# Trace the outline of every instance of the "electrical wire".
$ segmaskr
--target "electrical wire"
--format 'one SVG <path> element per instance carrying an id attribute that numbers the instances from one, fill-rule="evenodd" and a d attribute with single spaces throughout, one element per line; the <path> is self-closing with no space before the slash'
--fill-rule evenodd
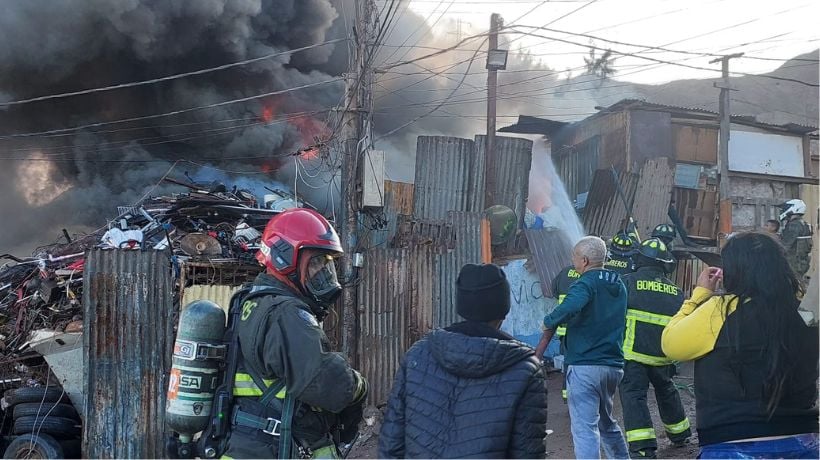
<path id="1" fill-rule="evenodd" d="M 183 109 L 163 113 L 144 116 L 126 118 L 104 122 L 99 122 L 68 128 L 64 128 L 45 131 L 13 134 L 0 136 L 0 139 L 6 139 L 49 135 L 97 127 L 143 120 L 153 119 L 182 114 L 200 110 L 210 109 L 249 101 L 309 88 L 315 87 L 342 80 L 341 76 L 321 81 L 284 89 L 226 101 Z"/>
<path id="2" fill-rule="evenodd" d="M 192 76 L 200 75 L 258 62 L 280 56 L 292 54 L 326 45 L 333 44 L 347 40 L 345 37 L 339 39 L 331 40 L 321 43 L 302 47 L 275 53 L 209 68 L 188 72 L 175 74 L 152 79 L 113 85 L 89 89 L 70 92 L 36 97 L 19 100 L 4 102 L 0 102 L 0 107 L 5 107 L 25 104 L 29 103 L 96 93 L 135 87 L 169 81 Z"/>

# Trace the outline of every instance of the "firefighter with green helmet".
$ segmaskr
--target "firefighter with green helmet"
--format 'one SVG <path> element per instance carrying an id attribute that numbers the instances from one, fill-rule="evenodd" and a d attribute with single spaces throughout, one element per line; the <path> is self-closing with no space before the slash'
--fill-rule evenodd
<path id="1" fill-rule="evenodd" d="M 561 270 L 554 279 L 552 285 L 552 290 L 553 294 L 557 300 L 556 306 L 561 304 L 568 293 L 571 285 L 580 278 L 581 274 L 577 272 L 573 266 L 568 266 Z M 567 325 L 564 323 L 557 326 L 555 335 L 558 336 L 560 343 L 560 353 L 565 356 L 566 344 Z M 566 375 L 567 367 L 565 363 L 562 370 L 564 377 L 562 387 L 562 398 L 565 404 L 567 400 L 566 379 Z"/>
<path id="2" fill-rule="evenodd" d="M 633 255 L 635 254 L 636 240 L 625 232 L 621 231 L 614 236 L 609 242 L 608 246 L 609 252 L 609 257 L 607 261 L 604 265 L 604 268 L 614 271 L 621 275 L 633 272 L 634 266 Z"/>
<path id="3" fill-rule="evenodd" d="M 654 458 L 657 447 L 656 435 L 647 402 L 647 394 L 650 383 L 654 389 L 661 418 L 669 438 L 676 446 L 685 443 L 691 435 L 690 423 L 686 415 L 677 390 L 672 379 L 676 370 L 674 362 L 665 356 L 661 348 L 661 336 L 664 328 L 683 303 L 684 298 L 680 288 L 666 277 L 666 269 L 672 260 L 666 245 L 659 238 L 650 238 L 641 244 L 635 256 L 636 272 L 623 276 L 622 280 L 626 286 L 628 298 L 627 302 L 626 329 L 623 348 L 625 362 L 623 379 L 620 384 L 620 394 L 627 440 L 632 458 Z"/>
<path id="4" fill-rule="evenodd" d="M 250 293 L 244 297 L 236 329 L 240 352 L 232 392 L 236 402 L 229 416 L 231 425 L 222 458 L 339 458 L 338 446 L 352 441 L 357 433 L 367 392 L 366 380 L 338 353 L 332 352 L 320 323 L 341 291 L 333 260 L 343 252 L 336 232 L 325 218 L 315 211 L 298 208 L 284 211 L 271 219 L 264 231 L 257 259 L 267 269 L 254 282 Z"/>

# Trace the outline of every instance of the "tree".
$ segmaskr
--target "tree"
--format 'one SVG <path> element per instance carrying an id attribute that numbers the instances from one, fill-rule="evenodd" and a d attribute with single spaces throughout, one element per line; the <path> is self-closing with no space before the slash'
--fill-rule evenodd
<path id="1" fill-rule="evenodd" d="M 591 47 L 589 51 L 589 57 L 584 58 L 587 74 L 599 76 L 602 82 L 615 74 L 618 71 L 613 67 L 615 59 L 612 58 L 612 52 L 609 48 L 599 56 L 596 56 L 596 48 Z"/>

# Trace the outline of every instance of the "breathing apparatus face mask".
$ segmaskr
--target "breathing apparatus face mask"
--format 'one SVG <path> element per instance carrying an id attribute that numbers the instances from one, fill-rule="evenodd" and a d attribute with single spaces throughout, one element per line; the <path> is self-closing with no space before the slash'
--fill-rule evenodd
<path id="1" fill-rule="evenodd" d="M 343 290 L 339 283 L 333 258 L 327 254 L 320 254 L 312 257 L 308 263 L 304 285 L 309 294 L 318 302 L 325 305 L 330 305 L 334 303 Z"/>

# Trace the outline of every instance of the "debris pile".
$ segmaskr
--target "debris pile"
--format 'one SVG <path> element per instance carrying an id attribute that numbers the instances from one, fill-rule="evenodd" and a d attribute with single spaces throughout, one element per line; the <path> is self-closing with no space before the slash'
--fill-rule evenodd
<path id="1" fill-rule="evenodd" d="M 31 257 L 23 258 L 8 254 L 0 256 L 7 263 L 0 268 L 0 353 L 12 358 L 28 340 L 31 332 L 43 329 L 61 332 L 78 332 L 82 330 L 81 307 L 85 251 L 93 248 L 137 250 L 145 249 L 169 250 L 175 263 L 200 262 L 256 266 L 255 255 L 264 228 L 270 217 L 287 208 L 306 205 L 284 191 L 268 189 L 261 205 L 253 193 L 247 190 L 231 189 L 220 183 L 204 185 L 164 179 L 169 182 L 189 188 L 189 192 L 148 198 L 134 206 L 117 207 L 117 216 L 101 229 L 73 240 L 64 229 L 64 242 L 38 248 Z"/>

